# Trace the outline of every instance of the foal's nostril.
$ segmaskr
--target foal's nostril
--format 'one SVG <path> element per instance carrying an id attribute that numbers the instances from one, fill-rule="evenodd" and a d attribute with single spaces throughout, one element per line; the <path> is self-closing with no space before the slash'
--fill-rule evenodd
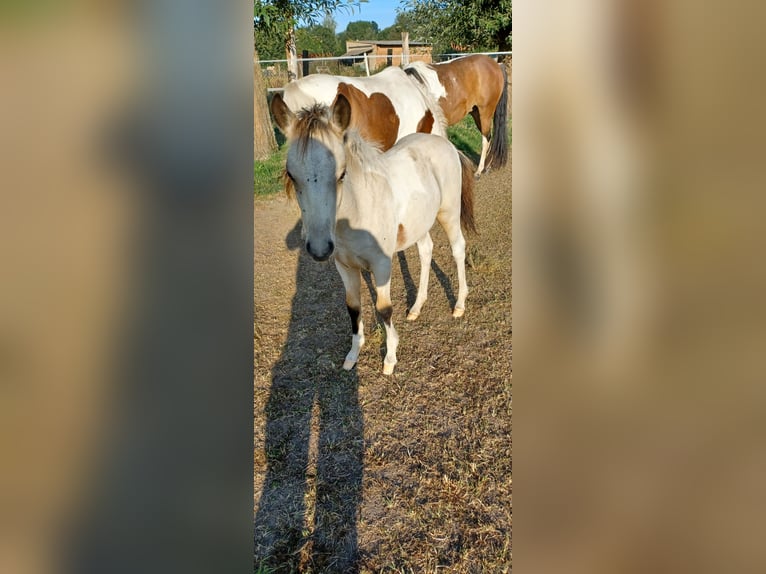
<path id="1" fill-rule="evenodd" d="M 308 240 L 306 243 L 306 249 L 309 255 L 313 258 L 318 261 L 326 261 L 332 254 L 334 250 L 334 243 L 331 241 L 329 241 L 325 250 L 321 252 L 316 251 Z"/>

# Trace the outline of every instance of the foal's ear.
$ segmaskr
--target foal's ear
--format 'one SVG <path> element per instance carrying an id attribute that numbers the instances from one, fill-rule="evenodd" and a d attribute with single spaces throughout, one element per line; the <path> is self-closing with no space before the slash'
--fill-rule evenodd
<path id="1" fill-rule="evenodd" d="M 288 131 L 295 120 L 295 116 L 292 111 L 288 108 L 280 94 L 275 94 L 272 99 L 270 108 L 275 121 L 280 130 L 286 135 L 288 135 Z"/>
<path id="2" fill-rule="evenodd" d="M 332 116 L 334 125 L 342 131 L 346 130 L 350 122 L 351 114 L 351 107 L 349 102 L 345 95 L 339 93 L 334 102 L 332 108 Z"/>

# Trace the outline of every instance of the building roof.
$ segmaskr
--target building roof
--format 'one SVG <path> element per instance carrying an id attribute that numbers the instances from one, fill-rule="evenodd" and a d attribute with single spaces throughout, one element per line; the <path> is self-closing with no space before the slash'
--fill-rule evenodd
<path id="1" fill-rule="evenodd" d="M 352 48 L 348 48 L 346 52 L 341 57 L 346 57 L 359 56 L 365 53 L 373 52 L 373 45 L 368 46 L 360 46 Z"/>
<path id="2" fill-rule="evenodd" d="M 384 46 L 402 46 L 403 42 L 400 40 L 361 40 L 357 42 L 366 44 Z M 426 46 L 430 45 L 430 43 L 418 41 L 409 41 L 409 46 Z"/>

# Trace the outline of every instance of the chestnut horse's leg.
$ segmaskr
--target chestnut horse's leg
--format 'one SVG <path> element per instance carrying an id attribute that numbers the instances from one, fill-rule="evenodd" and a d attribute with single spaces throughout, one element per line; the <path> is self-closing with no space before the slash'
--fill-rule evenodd
<path id="1" fill-rule="evenodd" d="M 417 242 L 421 267 L 419 285 L 416 299 L 407 316 L 407 320 L 411 321 L 417 319 L 420 314 L 422 306 L 427 298 L 427 293 L 433 248 L 433 243 L 429 232 Z"/>
<path id="2" fill-rule="evenodd" d="M 490 145 L 489 136 L 490 138 L 490 129 L 493 115 L 492 112 L 485 109 L 480 109 L 475 106 L 470 113 L 474 120 L 477 127 L 481 133 L 482 141 L 482 147 L 480 159 L 476 173 L 477 176 L 483 172 L 486 158 Z"/>
<path id="3" fill-rule="evenodd" d="M 480 175 L 484 170 L 485 162 L 490 145 L 489 137 L 483 134 L 481 135 L 482 143 L 482 147 L 480 160 L 476 171 L 475 175 Z"/>
<path id="4" fill-rule="evenodd" d="M 383 320 L 386 331 L 386 354 L 384 359 L 383 374 L 388 375 L 392 374 L 397 360 L 396 355 L 399 339 L 398 335 L 392 321 L 393 310 L 390 295 L 391 259 L 382 258 L 372 263 L 372 272 L 375 280 L 377 297 L 376 308 Z"/>
<path id="5" fill-rule="evenodd" d="M 359 270 L 345 266 L 336 259 L 335 263 L 344 285 L 346 292 L 346 303 L 352 326 L 352 346 L 346 357 L 343 366 L 344 370 L 351 370 L 357 362 L 360 350 L 364 343 L 364 328 L 361 313 L 361 274 Z"/>

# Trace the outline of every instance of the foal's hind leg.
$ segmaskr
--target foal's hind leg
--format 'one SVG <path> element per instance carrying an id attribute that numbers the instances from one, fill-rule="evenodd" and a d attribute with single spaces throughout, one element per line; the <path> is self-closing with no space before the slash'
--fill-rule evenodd
<path id="1" fill-rule="evenodd" d="M 360 350 L 364 343 L 364 328 L 361 313 L 361 275 L 360 271 L 346 266 L 336 260 L 335 263 L 344 284 L 346 292 L 346 303 L 352 326 L 352 346 L 346 357 L 343 366 L 344 370 L 351 370 L 357 362 Z"/>
<path id="2" fill-rule="evenodd" d="M 417 319 L 420 314 L 422 306 L 427 298 L 427 293 L 433 248 L 433 242 L 429 232 L 417 242 L 419 256 L 421 267 L 418 291 L 416 299 L 407 316 L 407 320 L 411 321 Z"/>
<path id="3" fill-rule="evenodd" d="M 459 214 L 440 214 L 437 219 L 445 231 L 451 246 L 453 256 L 457 267 L 458 281 L 459 286 L 457 299 L 453 313 L 453 317 L 458 318 L 463 316 L 465 311 L 465 302 L 468 292 L 465 268 L 465 249 L 466 245 L 464 237 L 461 230 Z"/>

